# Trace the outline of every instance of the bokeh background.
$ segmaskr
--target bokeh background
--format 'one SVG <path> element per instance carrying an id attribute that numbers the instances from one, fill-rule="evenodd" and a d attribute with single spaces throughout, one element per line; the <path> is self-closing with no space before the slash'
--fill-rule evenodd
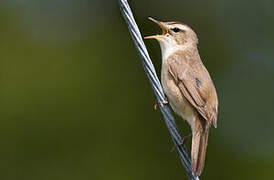
<path id="1" fill-rule="evenodd" d="M 179 161 L 176 152 L 170 152 L 173 145 L 159 110 L 153 110 L 155 99 L 124 21 L 120 14 L 117 1 L 75 0 L 1 0 L 0 5 L 0 109 L 1 116 L 0 137 L 0 180 L 54 180 L 67 179 L 96 180 L 115 179 L 124 180 L 155 179 L 159 180 L 174 179 L 186 179 L 185 172 Z M 154 24 L 147 20 L 148 15 L 165 21 L 172 20 L 181 21 L 191 26 L 198 33 L 200 54 L 215 83 L 219 98 L 219 106 L 218 129 L 211 129 L 205 169 L 201 179 L 229 180 L 234 179 L 274 179 L 274 49 L 274 0 L 199 0 L 195 1 L 187 0 L 131 0 L 130 4 L 134 12 L 143 36 L 159 33 L 160 29 Z M 160 48 L 156 41 L 145 41 L 158 73 L 161 67 Z M 183 135 L 189 134 L 190 130 L 186 123 L 177 117 L 177 122 Z"/>

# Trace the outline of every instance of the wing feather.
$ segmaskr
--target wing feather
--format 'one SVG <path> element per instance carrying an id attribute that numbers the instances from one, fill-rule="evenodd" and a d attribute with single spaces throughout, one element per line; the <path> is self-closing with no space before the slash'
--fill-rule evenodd
<path id="1" fill-rule="evenodd" d="M 194 69 L 187 63 L 176 58 L 169 63 L 169 72 L 178 86 L 182 94 L 189 102 L 207 122 L 212 123 L 216 128 L 217 124 L 217 110 L 218 102 L 215 88 L 207 70 L 203 67 L 198 67 L 204 64 L 196 64 L 196 71 L 197 69 L 201 72 L 195 73 Z M 199 80 L 199 84 L 196 83 L 197 79 Z"/>

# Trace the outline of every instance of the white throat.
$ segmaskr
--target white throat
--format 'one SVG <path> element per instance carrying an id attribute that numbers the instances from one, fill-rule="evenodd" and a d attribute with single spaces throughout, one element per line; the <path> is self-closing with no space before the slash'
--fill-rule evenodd
<path id="1" fill-rule="evenodd" d="M 162 55 L 162 62 L 163 62 L 168 59 L 169 56 L 176 52 L 180 50 L 183 50 L 184 48 L 180 46 L 179 46 L 176 44 L 170 44 L 166 43 L 162 42 L 164 43 L 160 43 Z"/>
<path id="2" fill-rule="evenodd" d="M 169 56 L 178 51 L 182 51 L 186 49 L 192 45 L 193 44 L 188 43 L 183 45 L 178 45 L 176 41 L 170 38 L 166 38 L 159 40 L 160 48 L 161 46 L 162 58 L 162 63 L 169 58 Z"/>

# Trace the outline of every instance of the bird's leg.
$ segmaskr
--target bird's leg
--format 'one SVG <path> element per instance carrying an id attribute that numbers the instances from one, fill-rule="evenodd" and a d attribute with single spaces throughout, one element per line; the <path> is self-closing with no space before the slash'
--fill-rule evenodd
<path id="1" fill-rule="evenodd" d="M 186 144 L 187 140 L 188 140 L 192 137 L 192 133 L 189 134 L 189 135 L 182 137 L 180 144 L 177 145 L 180 146 L 181 146 Z M 175 149 L 175 146 L 174 146 L 171 151 L 172 153 Z"/>
<path id="2" fill-rule="evenodd" d="M 178 145 L 180 146 L 185 144 L 187 140 L 188 140 L 192 137 L 192 133 L 191 133 L 188 135 L 183 137 L 180 144 Z"/>

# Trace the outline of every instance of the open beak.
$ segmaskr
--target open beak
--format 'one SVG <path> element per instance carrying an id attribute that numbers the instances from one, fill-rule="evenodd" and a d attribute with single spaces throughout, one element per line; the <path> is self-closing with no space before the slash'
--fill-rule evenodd
<path id="1" fill-rule="evenodd" d="M 159 25 L 162 30 L 162 34 L 160 35 L 155 35 L 144 37 L 144 39 L 159 39 L 163 37 L 168 33 L 168 29 L 166 27 L 163 22 L 153 19 L 154 18 L 149 17 L 148 19 Z"/>

